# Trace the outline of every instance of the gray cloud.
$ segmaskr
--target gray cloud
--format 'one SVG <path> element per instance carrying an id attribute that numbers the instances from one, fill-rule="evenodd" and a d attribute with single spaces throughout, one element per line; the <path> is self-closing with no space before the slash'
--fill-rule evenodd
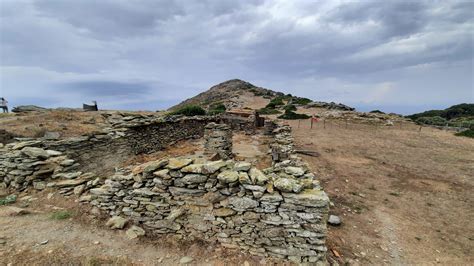
<path id="1" fill-rule="evenodd" d="M 392 107 L 416 99 L 412 104 L 434 105 L 449 104 L 466 98 L 474 101 L 472 72 L 474 19 L 472 2 L 450 1 L 362 1 L 321 2 L 272 0 L 239 1 L 121 1 L 4 0 L 0 3 L 1 71 L 0 81 L 6 97 L 20 97 L 20 93 L 42 99 L 42 91 L 50 92 L 54 101 L 40 101 L 47 105 L 71 104 L 71 95 L 80 95 L 79 99 L 87 100 L 91 97 L 102 97 L 111 107 L 134 108 L 153 105 L 149 102 L 172 103 L 194 95 L 214 84 L 230 78 L 243 78 L 262 86 L 303 94 L 308 97 L 367 105 L 368 101 Z M 131 97 L 133 101 L 115 103 L 108 95 Z M 440 86 L 454 80 L 456 86 Z M 419 93 L 411 94 L 412 91 L 423 91 L 424 97 Z"/>

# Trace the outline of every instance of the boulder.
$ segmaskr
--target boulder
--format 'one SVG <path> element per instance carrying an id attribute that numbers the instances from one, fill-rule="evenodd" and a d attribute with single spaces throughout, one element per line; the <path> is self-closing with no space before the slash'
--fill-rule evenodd
<path id="1" fill-rule="evenodd" d="M 128 220 L 119 216 L 114 216 L 108 220 L 106 224 L 106 226 L 110 227 L 112 229 L 123 229 L 128 221 Z"/>
<path id="2" fill-rule="evenodd" d="M 145 230 L 140 227 L 133 225 L 126 231 L 126 235 L 127 235 L 129 239 L 134 239 L 140 236 L 144 236 L 145 234 Z"/>
<path id="3" fill-rule="evenodd" d="M 339 226 L 341 224 L 341 220 L 339 216 L 334 215 L 330 215 L 328 220 L 328 224 L 335 226 Z"/>

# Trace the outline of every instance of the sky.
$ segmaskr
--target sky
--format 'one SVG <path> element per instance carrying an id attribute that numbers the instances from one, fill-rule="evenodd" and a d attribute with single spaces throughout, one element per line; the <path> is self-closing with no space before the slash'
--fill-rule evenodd
<path id="1" fill-rule="evenodd" d="M 463 102 L 474 103 L 474 1 L 323 1 L 251 0 L 247 1 L 217 0 L 188 1 L 184 0 L 152 1 L 132 0 L 0 0 L 0 95 L 8 100 L 11 106 L 31 104 L 47 107 L 79 107 L 96 99 L 103 109 L 154 110 L 165 109 L 228 79 L 239 78 L 255 85 L 320 101 L 342 102 L 363 111 L 378 109 L 388 112 L 408 114 L 429 109 L 444 108 Z"/>

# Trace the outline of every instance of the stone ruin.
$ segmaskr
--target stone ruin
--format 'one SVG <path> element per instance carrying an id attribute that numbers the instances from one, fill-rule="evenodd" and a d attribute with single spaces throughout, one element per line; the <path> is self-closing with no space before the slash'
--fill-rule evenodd
<path id="1" fill-rule="evenodd" d="M 181 118 L 169 120 L 146 118 L 133 118 L 123 117 L 114 127 L 95 135 L 56 141 L 33 139 L 11 143 L 0 149 L 0 187 L 11 191 L 56 190 L 63 195 L 77 197 L 79 202 L 95 206 L 115 219 L 123 219 L 151 234 L 168 234 L 184 239 L 200 239 L 211 242 L 217 242 L 228 248 L 235 248 L 254 255 L 274 257 L 299 262 L 326 262 L 326 225 L 328 217 L 329 200 L 305 162 L 294 154 L 290 127 L 275 125 L 270 146 L 273 163 L 268 169 L 258 169 L 249 163 L 231 159 L 232 131 L 228 126 L 221 124 L 226 122 L 214 117 Z M 138 165 L 116 168 L 131 155 L 164 148 L 168 144 L 184 139 L 206 137 L 206 150 L 219 154 L 222 160 L 210 161 L 204 158 L 189 157 L 167 158 Z M 105 155 L 109 153 L 116 165 L 109 163 L 99 164 L 104 160 L 109 161 Z M 86 164 L 94 159 L 99 161 L 94 167 Z M 104 177 L 97 174 L 106 173 Z"/>
<path id="2" fill-rule="evenodd" d="M 230 126 L 223 124 L 218 124 L 211 122 L 205 126 L 204 137 L 205 138 L 204 153 L 209 156 L 226 160 L 232 158 L 232 132 Z"/>

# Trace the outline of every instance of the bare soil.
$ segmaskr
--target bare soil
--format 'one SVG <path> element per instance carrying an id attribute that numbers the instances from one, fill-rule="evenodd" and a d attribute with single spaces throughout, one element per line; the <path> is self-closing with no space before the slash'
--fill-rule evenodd
<path id="1" fill-rule="evenodd" d="M 112 230 L 105 227 L 105 215 L 91 214 L 91 208 L 87 206 L 80 206 L 70 198 L 65 198 L 60 195 L 47 196 L 48 192 L 35 194 L 27 193 L 34 196 L 29 200 L 19 200 L 15 205 L 22 207 L 31 213 L 18 216 L 12 216 L 9 206 L 0 206 L 0 265 L 164 265 L 178 265 L 180 259 L 184 256 L 189 256 L 193 258 L 192 265 L 240 265 L 246 262 L 250 265 L 269 264 L 278 262 L 244 254 L 236 250 L 225 249 L 215 244 L 203 243 L 199 241 L 184 241 L 174 238 L 155 236 L 130 240 L 126 237 L 125 230 Z M 71 214 L 71 218 L 60 220 L 52 219 L 51 214 L 59 210 L 66 211 Z"/>
<path id="2" fill-rule="evenodd" d="M 454 136 L 452 132 L 425 127 L 419 132 L 419 126 L 407 124 L 391 127 L 328 121 L 325 129 L 322 122 L 315 123 L 311 131 L 309 120 L 288 122 L 292 126 L 297 148 L 320 152 L 320 157 L 303 156 L 317 174 L 334 205 L 329 212 L 341 216 L 343 223 L 341 227 L 330 227 L 328 239 L 330 261 L 347 262 L 376 265 L 385 264 L 407 265 L 420 264 L 466 265 L 474 263 L 474 200 L 472 196 L 474 183 L 474 139 Z"/>

